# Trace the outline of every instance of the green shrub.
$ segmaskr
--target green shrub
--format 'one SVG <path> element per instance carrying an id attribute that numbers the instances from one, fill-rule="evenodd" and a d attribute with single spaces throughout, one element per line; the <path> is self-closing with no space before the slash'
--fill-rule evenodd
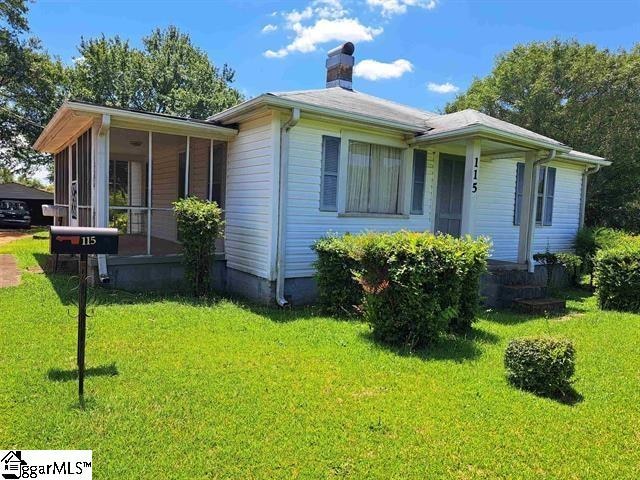
<path id="1" fill-rule="evenodd" d="M 625 242 L 632 236 L 619 230 L 608 228 L 596 227 L 594 228 L 583 228 L 578 231 L 575 241 L 575 252 L 581 259 L 584 272 L 592 276 L 594 272 L 594 262 L 597 252 L 604 249 L 612 248 Z"/>
<path id="2" fill-rule="evenodd" d="M 222 211 L 215 202 L 207 201 L 192 197 L 175 201 L 173 206 L 176 217 L 178 232 L 182 242 L 185 270 L 185 274 L 192 290 L 195 295 L 204 295 L 208 292 L 210 285 L 210 267 L 215 251 L 215 240 L 221 236 L 223 228 Z"/>
<path id="3" fill-rule="evenodd" d="M 636 237 L 616 247 L 599 251 L 595 260 L 595 273 L 597 286 L 596 291 L 600 307 L 606 309 L 640 312 L 640 238 Z"/>
<path id="4" fill-rule="evenodd" d="M 362 302 L 364 316 L 372 328 L 374 338 L 389 343 L 415 347 L 429 344 L 441 333 L 447 330 L 461 331 L 470 328 L 479 304 L 479 278 L 486 268 L 489 244 L 484 240 L 459 239 L 448 236 L 403 231 L 394 233 L 370 233 L 337 237 L 325 237 L 314 244 L 319 259 L 316 264 L 321 302 L 329 311 L 338 312 L 348 309 L 356 302 Z"/>
<path id="5" fill-rule="evenodd" d="M 533 255 L 533 259 L 541 264 L 546 266 L 547 275 L 546 286 L 547 288 L 551 287 L 551 283 L 555 266 L 560 265 L 564 267 L 570 276 L 571 281 L 574 285 L 578 285 L 578 279 L 582 263 L 582 259 L 577 254 L 563 252 L 553 253 L 548 250 L 543 253 L 537 253 Z"/>
<path id="6" fill-rule="evenodd" d="M 543 336 L 538 337 L 529 337 L 517 338 L 510 341 L 505 352 L 504 362 L 506 367 L 508 380 L 515 386 L 538 394 L 549 395 L 568 394 L 571 388 L 572 378 L 575 370 L 575 350 L 570 340 Z"/>
<path id="7" fill-rule="evenodd" d="M 564 266 L 569 274 L 573 285 L 578 285 L 582 266 L 583 262 L 580 256 L 572 253 L 562 252 L 557 254 L 558 263 Z"/>
<path id="8" fill-rule="evenodd" d="M 338 236 L 334 234 L 330 234 L 314 242 L 313 248 L 318 256 L 314 264 L 318 289 L 318 302 L 324 312 L 333 315 L 352 315 L 361 313 L 360 307 L 363 301 L 363 290 L 354 276 L 359 270 L 359 263 L 354 256 L 354 245 L 357 240 L 353 235 Z"/>

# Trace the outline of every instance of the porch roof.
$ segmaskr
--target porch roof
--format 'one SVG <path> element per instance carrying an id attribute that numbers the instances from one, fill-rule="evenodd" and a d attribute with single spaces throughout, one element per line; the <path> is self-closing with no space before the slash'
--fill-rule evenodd
<path id="1" fill-rule="evenodd" d="M 179 135 L 188 135 L 225 140 L 238 134 L 237 129 L 223 126 L 208 121 L 115 107 L 110 107 L 77 101 L 65 101 L 46 126 L 34 144 L 34 149 L 42 152 L 56 153 L 92 125 L 93 121 L 101 121 L 103 115 L 110 115 L 112 127 L 146 130 L 163 133 L 171 133 Z"/>

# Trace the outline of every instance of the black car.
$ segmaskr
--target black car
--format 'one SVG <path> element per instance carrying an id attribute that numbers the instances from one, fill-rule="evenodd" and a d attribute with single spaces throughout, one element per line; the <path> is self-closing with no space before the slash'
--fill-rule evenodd
<path id="1" fill-rule="evenodd" d="M 31 212 L 26 202 L 15 200 L 0 200 L 0 226 L 12 226 L 22 228 L 30 228 L 31 224 Z"/>

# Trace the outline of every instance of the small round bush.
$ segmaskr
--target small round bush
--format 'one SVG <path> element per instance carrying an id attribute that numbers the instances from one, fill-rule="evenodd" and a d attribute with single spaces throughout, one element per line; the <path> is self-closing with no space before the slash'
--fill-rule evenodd
<path id="1" fill-rule="evenodd" d="M 572 342 L 566 339 L 543 336 L 518 338 L 511 340 L 505 352 L 505 364 L 508 380 L 516 387 L 539 394 L 552 396 L 570 393 L 572 380 L 575 369 L 575 352 Z"/>

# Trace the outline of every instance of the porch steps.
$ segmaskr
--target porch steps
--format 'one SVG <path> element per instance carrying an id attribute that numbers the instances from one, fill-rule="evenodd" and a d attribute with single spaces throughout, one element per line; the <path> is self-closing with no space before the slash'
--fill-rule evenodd
<path id="1" fill-rule="evenodd" d="M 564 299 L 552 298 L 533 298 L 529 299 L 515 299 L 512 304 L 514 309 L 522 313 L 534 314 L 561 313 L 566 310 L 566 302 Z"/>
<path id="2" fill-rule="evenodd" d="M 536 299 L 543 298 L 546 293 L 546 288 L 539 285 L 516 284 L 512 285 L 502 285 L 500 289 L 500 296 L 503 303 L 507 305 L 511 304 L 513 301 L 523 299 Z"/>

